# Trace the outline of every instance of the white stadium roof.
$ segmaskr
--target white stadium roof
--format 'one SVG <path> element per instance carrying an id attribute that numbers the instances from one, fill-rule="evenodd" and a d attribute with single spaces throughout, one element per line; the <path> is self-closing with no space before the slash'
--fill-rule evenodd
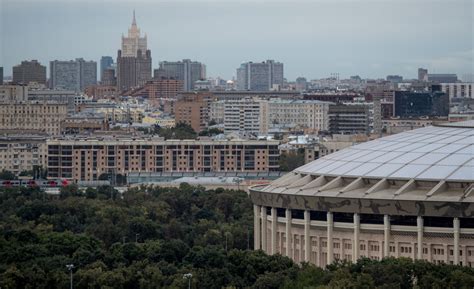
<path id="1" fill-rule="evenodd" d="M 443 180 L 450 181 L 474 181 L 474 121 L 466 121 L 417 129 L 385 137 L 348 148 L 326 156 L 296 169 L 296 173 L 315 175 L 352 177 L 416 180 L 439 181 Z"/>

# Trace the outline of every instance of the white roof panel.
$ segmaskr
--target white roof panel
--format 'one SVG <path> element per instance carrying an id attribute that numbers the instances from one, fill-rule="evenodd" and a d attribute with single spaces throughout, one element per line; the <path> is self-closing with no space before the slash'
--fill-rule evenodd
<path id="1" fill-rule="evenodd" d="M 427 127 L 401 133 L 353 146 L 322 158 L 299 168 L 295 171 L 316 175 L 327 174 L 361 177 L 411 178 L 423 180 L 467 180 L 474 181 L 474 126 L 463 126 L 456 123 L 448 125 Z"/>

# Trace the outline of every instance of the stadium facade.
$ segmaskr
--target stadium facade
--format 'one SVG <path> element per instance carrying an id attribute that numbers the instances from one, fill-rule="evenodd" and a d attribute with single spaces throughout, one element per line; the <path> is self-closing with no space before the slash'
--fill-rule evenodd
<path id="1" fill-rule="evenodd" d="M 336 259 L 354 261 L 362 257 L 380 259 L 388 256 L 427 260 L 431 262 L 474 266 L 474 121 L 469 121 L 422 128 L 385 137 L 348 148 L 326 156 L 296 169 L 267 185 L 254 186 L 249 190 L 254 207 L 254 249 L 261 249 L 270 254 L 280 253 L 298 262 L 310 262 L 318 266 L 324 266 L 331 263 Z"/>

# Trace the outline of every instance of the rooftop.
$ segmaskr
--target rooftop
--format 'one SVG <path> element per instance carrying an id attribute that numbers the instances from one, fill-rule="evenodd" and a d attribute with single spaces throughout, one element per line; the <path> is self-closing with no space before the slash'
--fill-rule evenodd
<path id="1" fill-rule="evenodd" d="M 468 181 L 474 181 L 474 120 L 455 123 L 451 123 L 417 129 L 363 143 L 326 156 L 296 169 L 295 172 L 299 173 L 315 175 L 397 179 Z"/>

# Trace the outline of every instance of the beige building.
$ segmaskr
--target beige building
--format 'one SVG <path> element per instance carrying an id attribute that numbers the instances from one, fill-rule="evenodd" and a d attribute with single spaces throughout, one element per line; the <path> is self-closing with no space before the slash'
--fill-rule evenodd
<path id="1" fill-rule="evenodd" d="M 26 85 L 0 85 L 0 103 L 7 103 L 15 101 L 26 101 L 28 98 L 28 86 Z"/>
<path id="2" fill-rule="evenodd" d="M 474 154 L 473 149 L 474 121 L 468 121 L 421 128 L 378 139 L 344 149 L 300 167 L 267 185 L 250 187 L 251 200 L 254 204 L 254 249 L 261 249 L 270 254 L 280 253 L 298 262 L 309 262 L 322 267 L 336 260 L 356 261 L 363 256 L 378 260 L 387 257 L 404 257 L 432 262 L 474 267 Z"/>
<path id="3" fill-rule="evenodd" d="M 441 86 L 442 91 L 446 93 L 449 97 L 449 99 L 456 98 L 474 98 L 474 83 L 442 83 Z"/>
<path id="4" fill-rule="evenodd" d="M 216 102 L 210 104 L 210 119 L 214 119 L 218 123 L 224 123 L 224 129 L 226 133 L 235 132 L 243 132 L 257 134 L 266 134 L 271 130 L 281 130 L 296 129 L 303 130 L 308 133 L 313 133 L 322 130 L 328 130 L 329 126 L 329 119 L 328 112 L 330 103 L 326 102 L 309 100 L 263 99 L 255 97 L 235 100 L 224 100 Z"/>
<path id="5" fill-rule="evenodd" d="M 209 104 L 212 99 L 212 94 L 207 92 L 201 92 L 197 93 L 182 93 L 178 98 L 174 105 L 175 115 L 175 120 L 176 124 L 180 123 L 184 123 L 188 124 L 197 132 L 203 131 L 207 127 L 209 120 Z"/>
<path id="6" fill-rule="evenodd" d="M 279 160 L 278 141 L 238 141 L 188 140 L 164 140 L 164 138 L 126 135 L 98 135 L 87 137 L 56 138 L 47 140 L 48 152 L 48 173 L 50 178 L 70 178 L 76 180 L 97 180 L 101 174 L 110 173 L 125 175 L 132 172 L 256 172 L 279 171 Z"/>
<path id="7" fill-rule="evenodd" d="M 61 131 L 61 122 L 67 117 L 68 109 L 68 104 L 52 101 L 22 101 L 20 102 L 16 102 L 0 103 L 0 126 L 2 129 L 31 130 L 43 131 L 51 135 L 59 135 Z"/>
<path id="8" fill-rule="evenodd" d="M 46 141 L 47 135 L 32 131 L 31 132 L 25 131 L 6 131 L 2 130 L 0 133 L 0 169 L 10 171 L 17 175 L 24 171 L 29 171 L 33 170 L 34 166 L 39 166 L 46 167 L 46 157 L 47 153 L 46 146 Z"/>
<path id="9" fill-rule="evenodd" d="M 390 134 L 394 134 L 409 130 L 430 126 L 434 123 L 444 122 L 448 119 L 440 119 L 420 118 L 406 119 L 394 118 L 389 119 L 383 119 L 382 122 L 383 132 Z"/>
<path id="10" fill-rule="evenodd" d="M 325 102 L 314 100 L 293 100 L 273 99 L 266 102 L 265 103 L 268 107 L 267 115 L 262 116 L 268 118 L 268 124 L 270 128 L 297 128 L 306 130 L 308 132 L 316 132 L 329 129 L 329 116 L 328 114 L 330 102 Z"/>
<path id="11" fill-rule="evenodd" d="M 117 93 L 117 87 L 115 86 L 110 85 L 106 85 L 100 84 L 102 85 L 97 85 L 89 86 L 85 88 L 85 94 L 90 97 L 94 99 L 112 98 L 116 97 Z"/>

